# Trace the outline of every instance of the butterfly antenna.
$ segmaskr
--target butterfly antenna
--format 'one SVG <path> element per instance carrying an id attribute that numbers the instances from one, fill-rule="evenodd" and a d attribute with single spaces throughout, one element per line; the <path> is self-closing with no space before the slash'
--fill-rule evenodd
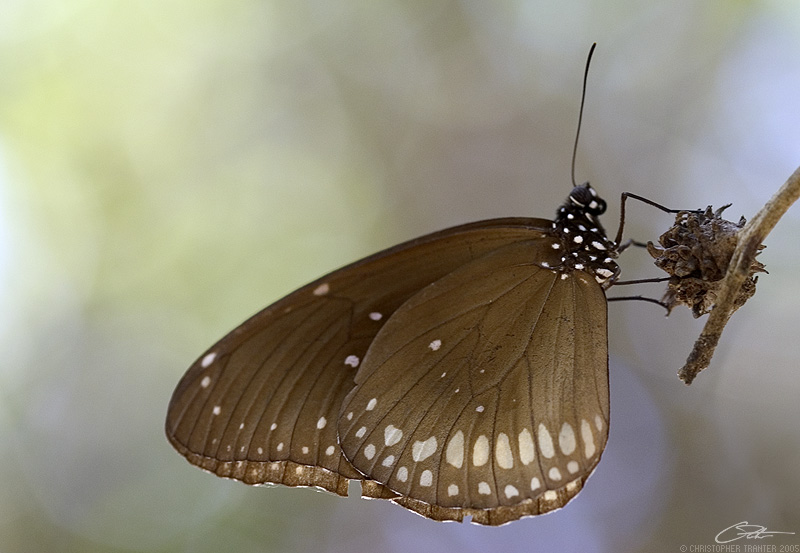
<path id="1" fill-rule="evenodd" d="M 597 43 L 593 43 L 588 54 L 585 70 L 579 115 L 578 125 L 574 143 L 571 167 L 571 176 L 573 187 L 577 186 L 575 178 L 575 168 L 577 149 L 581 127 L 587 86 L 588 74 L 592 56 Z"/>

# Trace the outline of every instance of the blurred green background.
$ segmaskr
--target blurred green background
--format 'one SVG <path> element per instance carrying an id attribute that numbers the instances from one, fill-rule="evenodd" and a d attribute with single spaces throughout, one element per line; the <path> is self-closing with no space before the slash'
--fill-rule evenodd
<path id="1" fill-rule="evenodd" d="M 500 216 L 551 216 L 570 189 L 569 167 L 586 52 L 597 41 L 576 172 L 610 201 L 605 226 L 614 233 L 620 192 L 633 191 L 669 206 L 689 209 L 732 202 L 729 219 L 753 215 L 800 163 L 800 5 L 791 0 L 639 2 L 613 1 L 222 1 L 3 0 L 0 14 L 0 552 L 341 551 L 678 551 L 679 545 L 710 545 L 719 531 L 742 520 L 797 534 L 758 542 L 800 544 L 800 388 L 798 208 L 791 210 L 768 239 L 758 295 L 733 318 L 711 367 L 689 389 L 675 377 L 702 325 L 682 309 L 666 319 L 657 307 L 635 301 L 610 304 L 611 436 L 603 461 L 583 492 L 566 509 L 496 529 L 430 522 L 390 504 L 285 488 L 251 488 L 202 473 L 174 452 L 163 435 L 163 419 L 173 387 L 196 356 L 250 314 L 322 273 L 394 243 L 454 224 Z M 673 220 L 641 204 L 631 204 L 626 229 L 639 240 L 655 239 Z M 625 279 L 658 275 L 645 252 L 637 249 L 622 258 Z"/>

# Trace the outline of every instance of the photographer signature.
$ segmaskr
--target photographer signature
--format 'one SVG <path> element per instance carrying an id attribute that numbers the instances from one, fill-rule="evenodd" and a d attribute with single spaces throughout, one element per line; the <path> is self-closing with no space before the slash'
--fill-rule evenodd
<path id="1" fill-rule="evenodd" d="M 724 529 L 716 535 L 715 539 L 716 543 L 721 544 L 730 543 L 742 539 L 761 539 L 770 537 L 776 534 L 796 534 L 794 532 L 768 531 L 765 526 L 750 524 L 746 521 L 742 521 Z"/>

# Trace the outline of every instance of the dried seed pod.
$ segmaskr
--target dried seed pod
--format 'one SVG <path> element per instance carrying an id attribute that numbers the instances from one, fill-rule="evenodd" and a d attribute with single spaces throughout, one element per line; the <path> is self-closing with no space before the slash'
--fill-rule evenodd
<path id="1" fill-rule="evenodd" d="M 716 303 L 718 290 L 726 273 L 737 242 L 737 235 L 746 222 L 743 216 L 738 223 L 722 219 L 721 214 L 730 204 L 713 211 L 709 205 L 704 212 L 681 211 L 676 216 L 675 224 L 659 238 L 660 247 L 648 241 L 647 250 L 655 260 L 655 264 L 670 275 L 667 290 L 662 300 L 670 310 L 678 304 L 684 304 L 690 307 L 695 318 L 710 312 Z M 766 272 L 763 264 L 754 260 L 750 268 L 750 273 L 741 287 L 734 303 L 736 309 L 740 308 L 755 292 L 758 272 Z M 765 246 L 758 247 L 759 253 Z"/>

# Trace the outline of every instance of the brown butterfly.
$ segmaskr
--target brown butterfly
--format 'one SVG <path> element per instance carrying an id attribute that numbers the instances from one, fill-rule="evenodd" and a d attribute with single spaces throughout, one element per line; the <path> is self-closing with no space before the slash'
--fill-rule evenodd
<path id="1" fill-rule="evenodd" d="M 608 437 L 609 409 L 606 289 L 617 281 L 622 223 L 615 240 L 609 240 L 598 219 L 607 205 L 587 183 L 574 187 L 553 221 L 534 218 L 493 219 L 454 227 L 400 244 L 333 272 L 293 292 L 249 319 L 204 353 L 190 368 L 172 395 L 166 422 L 166 433 L 173 446 L 192 463 L 219 475 L 252 484 L 276 483 L 316 487 L 347 496 L 349 480 L 361 480 L 363 497 L 388 499 L 431 519 L 461 521 L 466 515 L 479 524 L 497 525 L 560 508 L 579 492 L 601 458 Z M 623 194 L 622 218 L 627 195 L 671 211 L 632 194 Z"/>
<path id="2" fill-rule="evenodd" d="M 363 496 L 388 499 L 435 520 L 461 520 L 468 514 L 477 523 L 494 525 L 560 508 L 578 493 L 599 461 L 607 440 L 609 416 L 606 289 L 618 279 L 617 243 L 608 239 L 598 219 L 607 205 L 588 184 L 575 186 L 553 221 L 531 218 L 496 219 L 454 227 L 395 246 L 333 272 L 301 288 L 258 313 L 209 349 L 191 366 L 172 396 L 165 426 L 170 443 L 192 463 L 219 475 L 252 484 L 280 483 L 292 486 L 313 486 L 346 496 L 349 480 L 361 480 Z"/>

